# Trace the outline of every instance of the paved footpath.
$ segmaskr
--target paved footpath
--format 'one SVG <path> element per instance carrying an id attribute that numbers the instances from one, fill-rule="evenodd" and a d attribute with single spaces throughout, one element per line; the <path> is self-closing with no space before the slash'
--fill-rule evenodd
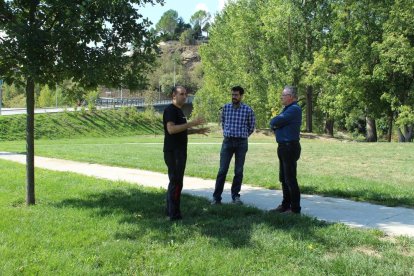
<path id="1" fill-rule="evenodd" d="M 317 219 L 332 222 L 340 222 L 353 227 L 374 228 L 381 230 L 390 235 L 403 235 L 414 237 L 414 209 L 395 207 L 389 207 L 367 203 L 348 200 L 337 198 L 323 197 L 314 195 L 302 195 L 302 213 L 309 216 L 316 217 Z M 40 157 L 35 157 L 35 167 L 58 171 L 68 171 L 94 177 L 118 181 L 124 181 L 150 187 L 157 187 L 167 188 L 168 178 L 166 174 L 134 169 L 115 167 L 50 158 Z M 243 202 L 249 205 L 254 206 L 263 210 L 268 210 L 273 208 L 281 201 L 282 197 L 281 191 L 254 187 L 247 185 L 243 185 L 241 193 Z M 185 177 L 183 192 L 189 194 L 202 197 L 211 198 L 214 188 L 214 180 L 208 180 L 192 177 Z M 4 152 L 0 152 L 0 158 L 25 164 L 25 155 Z M 223 195 L 223 203 L 230 202 L 230 184 L 226 183 Z"/>

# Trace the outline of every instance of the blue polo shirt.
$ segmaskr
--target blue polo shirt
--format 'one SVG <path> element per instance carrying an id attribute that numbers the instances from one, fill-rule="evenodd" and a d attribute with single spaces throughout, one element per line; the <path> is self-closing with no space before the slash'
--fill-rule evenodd
<path id="1" fill-rule="evenodd" d="M 302 110 L 300 106 L 299 106 L 296 101 L 285 107 L 281 113 L 275 117 L 271 119 L 270 124 L 270 128 L 274 130 L 276 137 L 276 141 L 279 143 L 291 142 L 300 140 L 300 129 L 302 121 Z"/>

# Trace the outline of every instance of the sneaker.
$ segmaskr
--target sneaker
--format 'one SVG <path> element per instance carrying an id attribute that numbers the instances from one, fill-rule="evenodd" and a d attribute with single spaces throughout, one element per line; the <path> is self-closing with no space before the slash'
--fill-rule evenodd
<path id="1" fill-rule="evenodd" d="M 291 211 L 292 210 L 288 207 L 282 206 L 284 205 L 280 205 L 276 207 L 277 208 L 271 209 L 268 211 L 270 212 L 279 213 L 283 213 Z"/>
<path id="2" fill-rule="evenodd" d="M 235 197 L 232 201 L 233 204 L 239 205 L 243 205 L 243 203 L 240 198 L 241 197 Z"/>
<path id="3" fill-rule="evenodd" d="M 221 201 L 219 200 L 214 199 L 212 200 L 211 200 L 210 204 L 213 205 L 220 205 L 221 203 Z"/>

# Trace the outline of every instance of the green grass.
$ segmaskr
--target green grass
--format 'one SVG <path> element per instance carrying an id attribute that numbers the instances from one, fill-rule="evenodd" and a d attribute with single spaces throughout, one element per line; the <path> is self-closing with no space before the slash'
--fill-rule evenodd
<path id="1" fill-rule="evenodd" d="M 302 139 L 302 155 L 298 165 L 298 178 L 303 193 L 336 196 L 362 201 L 368 201 L 391 206 L 405 206 L 414 207 L 414 175 L 411 168 L 414 163 L 414 143 L 361 143 L 311 139 Z M 162 150 L 163 136 L 144 136 L 70 139 L 62 140 L 37 140 L 35 150 L 37 155 L 126 167 L 138 168 L 166 173 Z M 278 181 L 278 162 L 276 152 L 277 147 L 273 137 L 259 135 L 251 138 L 245 166 L 244 183 L 275 189 L 279 189 L 280 185 Z M 217 133 L 208 137 L 192 136 L 189 141 L 202 144 L 190 144 L 187 165 L 186 174 L 205 178 L 214 179 L 218 170 L 221 139 Z M 4 151 L 25 152 L 24 141 L 15 142 L 0 142 L 0 150 Z M 233 166 L 229 171 L 227 180 L 231 181 L 233 174 Z M 213 142 L 217 144 L 207 144 Z"/>
<path id="2" fill-rule="evenodd" d="M 250 207 L 225 205 L 211 207 L 205 199 L 183 195 L 182 203 L 184 221 L 176 223 L 168 222 L 163 215 L 165 195 L 165 190 L 143 188 L 135 185 L 96 179 L 69 173 L 61 173 L 36 169 L 37 205 L 29 207 L 24 205 L 25 185 L 25 166 L 0 160 L 0 275 L 109 275 L 113 274 L 138 275 L 284 275 L 288 274 L 313 275 L 329 274 L 360 275 L 411 275 L 414 258 L 414 240 L 402 237 L 390 238 L 383 235 L 380 231 L 351 229 L 341 224 L 328 224 L 306 217 L 269 214 Z"/>
<path id="3" fill-rule="evenodd" d="M 40 114 L 35 114 L 35 139 L 52 139 L 82 137 L 104 137 L 147 134 L 162 133 L 162 126 L 160 122 L 160 118 L 148 113 L 139 113 L 133 108 L 126 108 L 117 110 L 83 111 Z M 0 116 L 0 141 L 9 141 L 25 139 L 26 115 L 16 115 L 12 116 Z"/>

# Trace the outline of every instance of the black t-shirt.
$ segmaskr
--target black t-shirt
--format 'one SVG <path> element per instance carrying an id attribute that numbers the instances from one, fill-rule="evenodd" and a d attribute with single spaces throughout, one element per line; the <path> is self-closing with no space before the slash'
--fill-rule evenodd
<path id="1" fill-rule="evenodd" d="M 186 130 L 182 132 L 174 134 L 169 134 L 167 130 L 167 122 L 172 122 L 176 125 L 184 124 L 187 123 L 186 117 L 181 109 L 172 104 L 164 110 L 163 116 L 164 134 L 165 132 L 164 143 L 164 151 L 170 151 L 178 149 L 187 150 L 188 135 L 188 131 Z"/>

